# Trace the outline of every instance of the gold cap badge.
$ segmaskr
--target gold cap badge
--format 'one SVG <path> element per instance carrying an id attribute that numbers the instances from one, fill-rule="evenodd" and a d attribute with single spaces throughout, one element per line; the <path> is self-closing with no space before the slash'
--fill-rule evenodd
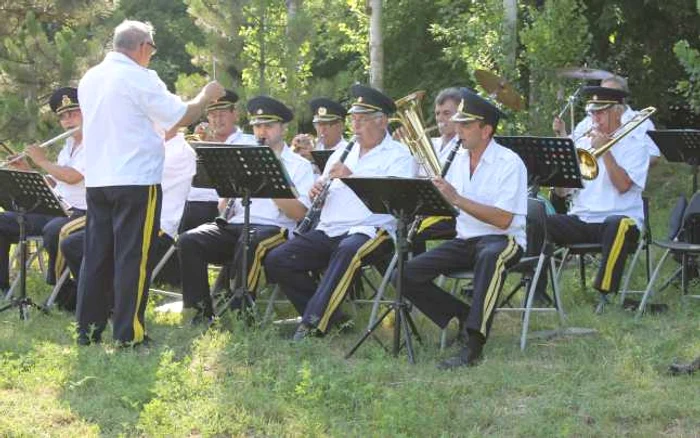
<path id="1" fill-rule="evenodd" d="M 61 105 L 63 107 L 70 105 L 72 102 L 69 96 L 68 95 L 64 95 L 62 98 Z"/>

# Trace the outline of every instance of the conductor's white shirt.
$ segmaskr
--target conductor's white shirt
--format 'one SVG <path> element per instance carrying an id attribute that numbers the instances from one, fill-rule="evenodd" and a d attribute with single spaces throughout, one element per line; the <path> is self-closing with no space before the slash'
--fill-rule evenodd
<path id="1" fill-rule="evenodd" d="M 642 192 L 645 186 L 649 164 L 649 155 L 646 149 L 641 147 L 637 136 L 627 136 L 614 145 L 608 153 L 611 153 L 619 166 L 624 169 L 632 181 L 632 186 L 628 191 L 622 194 L 615 188 L 608 173 L 602 157 L 597 160 L 599 171 L 598 177 L 590 181 L 583 181 L 584 188 L 574 192 L 571 208 L 569 214 L 578 216 L 582 221 L 590 223 L 602 223 L 606 217 L 613 215 L 621 215 L 630 217 L 634 219 L 638 228 L 642 229 L 644 214 L 642 196 Z M 576 147 L 590 148 L 590 138 L 583 138 L 577 143 Z"/>
<path id="2" fill-rule="evenodd" d="M 335 237 L 346 233 L 350 234 L 359 233 L 364 234 L 372 238 L 376 236 L 376 228 L 383 228 L 392 233 L 395 228 L 395 220 L 393 216 L 386 214 L 373 214 L 350 188 L 337 178 L 331 183 L 327 198 L 321 212 L 320 221 L 317 229 L 323 232 L 330 237 Z M 382 142 L 360 158 L 360 144 L 356 143 L 343 163 L 352 171 L 352 176 L 359 177 L 385 177 L 389 176 L 409 178 L 413 176 L 415 163 L 412 156 L 407 147 L 396 141 L 387 133 Z M 333 164 L 339 160 L 344 150 L 340 149 L 334 152 L 329 159 L 325 167 L 323 176 L 327 177 L 329 171 Z"/>
<path id="3" fill-rule="evenodd" d="M 312 166 L 310 162 L 294 152 L 285 144 L 280 156 L 280 160 L 290 178 L 293 183 L 298 194 L 297 200 L 307 207 L 311 206 L 308 194 L 314 182 L 314 176 Z M 250 206 L 250 223 L 253 224 L 278 226 L 292 231 L 296 225 L 296 221 L 285 215 L 273 200 L 268 198 L 252 198 Z M 234 215 L 228 222 L 238 224 L 242 224 L 244 220 L 244 209 L 239 197 L 234 202 Z"/>
<path id="4" fill-rule="evenodd" d="M 85 179 L 86 187 L 144 185 L 159 184 L 162 178 L 164 155 L 163 139 L 156 126 L 169 131 L 184 115 L 188 107 L 179 97 L 169 92 L 155 71 L 143 67 L 122 53 L 110 51 L 101 63 L 88 70 L 81 80 L 78 89 L 79 100 L 83 117 L 83 132 L 86 163 L 90 163 L 86 170 Z"/>
<path id="5" fill-rule="evenodd" d="M 171 237 L 175 239 L 178 230 L 191 184 L 192 178 L 196 172 L 196 156 L 194 151 L 185 140 L 183 133 L 179 133 L 165 143 L 165 154 L 162 183 L 162 188 L 161 229 Z"/>
<path id="6" fill-rule="evenodd" d="M 481 221 L 460 209 L 456 222 L 457 238 L 466 239 L 490 235 L 508 235 L 513 236 L 517 243 L 524 249 L 526 245 L 527 185 L 527 171 L 524 164 L 518 155 L 509 149 L 502 146 L 492 139 L 484 151 L 473 174 L 470 177 L 470 153 L 463 149 L 457 154 L 445 178 L 449 183 L 453 185 L 460 195 L 478 203 L 498 208 L 514 215 L 510 225 L 506 230 Z"/>
<path id="7" fill-rule="evenodd" d="M 70 167 L 84 176 L 85 174 L 85 161 L 84 148 L 82 144 L 76 146 L 73 137 L 69 137 L 57 158 L 57 165 L 62 166 Z M 85 183 L 84 179 L 75 184 L 69 184 L 56 179 L 56 185 L 54 189 L 57 194 L 72 207 L 83 210 L 87 209 Z"/>

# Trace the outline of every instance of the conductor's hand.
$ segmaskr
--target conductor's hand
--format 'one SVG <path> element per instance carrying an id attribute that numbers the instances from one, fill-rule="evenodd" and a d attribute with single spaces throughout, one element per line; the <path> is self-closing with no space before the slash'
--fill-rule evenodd
<path id="1" fill-rule="evenodd" d="M 203 96 L 206 102 L 212 102 L 217 100 L 225 95 L 225 89 L 221 84 L 216 81 L 212 81 L 205 85 L 202 90 Z"/>
<path id="2" fill-rule="evenodd" d="M 456 189 L 449 183 L 442 178 L 434 178 L 432 181 L 441 193 L 450 204 L 455 205 L 460 197 Z"/>
<path id="3" fill-rule="evenodd" d="M 37 165 L 41 165 L 43 163 L 47 161 L 47 159 L 44 150 L 35 144 L 26 146 L 25 151 L 26 155 L 34 161 Z"/>
<path id="4" fill-rule="evenodd" d="M 346 166 L 343 163 L 337 162 L 332 165 L 329 171 L 329 178 L 340 178 L 347 177 L 352 175 L 352 171 Z"/>
<path id="5" fill-rule="evenodd" d="M 309 196 L 312 201 L 322 192 L 324 186 L 327 179 L 323 177 L 317 180 L 312 187 L 309 192 Z"/>
<path id="6" fill-rule="evenodd" d="M 560 137 L 564 137 L 567 135 L 566 130 L 566 126 L 564 122 L 561 118 L 557 117 L 556 116 L 553 120 L 552 124 L 552 128 L 555 134 Z"/>

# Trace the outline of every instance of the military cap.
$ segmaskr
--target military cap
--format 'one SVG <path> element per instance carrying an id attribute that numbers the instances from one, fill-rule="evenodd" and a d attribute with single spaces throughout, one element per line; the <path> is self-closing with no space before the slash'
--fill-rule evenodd
<path id="1" fill-rule="evenodd" d="M 358 84 L 356 84 L 351 87 L 351 96 L 355 99 L 352 104 L 349 113 L 353 114 L 358 113 L 365 113 L 382 112 L 388 115 L 393 114 L 396 110 L 396 106 L 393 100 L 376 89 Z"/>
<path id="2" fill-rule="evenodd" d="M 628 92 L 619 89 L 596 86 L 587 86 L 583 88 L 582 93 L 589 98 L 586 103 L 586 111 L 597 111 L 605 109 L 616 104 L 620 104 L 624 102 L 624 98 L 628 96 Z"/>
<path id="3" fill-rule="evenodd" d="M 247 105 L 247 109 L 250 115 L 250 124 L 254 125 L 277 122 L 286 123 L 293 119 L 293 112 L 284 104 L 277 100 L 267 96 L 258 96 L 248 101 Z"/>
<path id="4" fill-rule="evenodd" d="M 79 106 L 77 89 L 73 87 L 62 87 L 53 92 L 49 100 L 49 104 L 52 111 L 58 115 L 70 110 L 79 109 Z"/>
<path id="5" fill-rule="evenodd" d="M 313 121 L 314 123 L 321 122 L 332 122 L 342 120 L 345 118 L 347 113 L 345 108 L 341 104 L 330 99 L 321 97 L 313 99 L 309 103 L 311 110 L 314 115 Z"/>
<path id="6" fill-rule="evenodd" d="M 239 97 L 234 91 L 226 89 L 224 96 L 213 102 L 207 105 L 206 112 L 214 110 L 223 109 L 231 109 L 235 107 L 235 105 L 239 99 Z"/>
<path id="7" fill-rule="evenodd" d="M 506 117 L 497 107 L 468 88 L 461 88 L 462 98 L 458 106 L 457 112 L 452 116 L 451 121 L 459 123 L 466 123 L 474 121 L 481 121 L 494 127 L 496 127 L 500 119 Z"/>

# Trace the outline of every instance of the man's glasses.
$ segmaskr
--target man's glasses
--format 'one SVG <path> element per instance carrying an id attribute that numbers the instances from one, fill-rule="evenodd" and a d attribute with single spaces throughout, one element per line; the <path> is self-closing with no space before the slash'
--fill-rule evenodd
<path id="1" fill-rule="evenodd" d="M 146 41 L 142 44 L 146 44 L 148 45 L 152 48 L 152 52 L 151 55 L 155 55 L 157 51 L 157 46 L 151 41 Z"/>

